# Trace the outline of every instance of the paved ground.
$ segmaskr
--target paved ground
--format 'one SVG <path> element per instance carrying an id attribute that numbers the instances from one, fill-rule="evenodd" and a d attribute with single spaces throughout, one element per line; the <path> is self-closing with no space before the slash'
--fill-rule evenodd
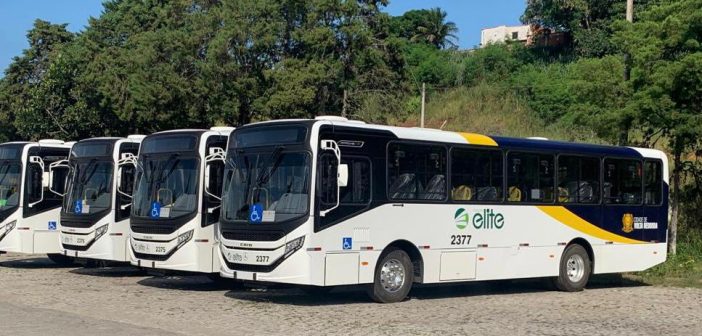
<path id="1" fill-rule="evenodd" d="M 74 336 L 99 334 L 120 335 L 158 335 L 163 334 L 212 335 L 244 333 L 248 335 L 275 334 L 298 335 L 332 334 L 343 335 L 451 335 L 524 335 L 528 334 L 567 335 L 581 334 L 600 335 L 702 335 L 702 289 L 652 287 L 634 283 L 600 284 L 579 293 L 564 293 L 545 290 L 540 282 L 532 281 L 487 283 L 420 288 L 413 291 L 411 300 L 397 304 L 382 305 L 369 302 L 364 292 L 356 288 L 339 289 L 322 296 L 308 296 L 298 289 L 238 289 L 216 284 L 202 276 L 181 276 L 159 277 L 148 276 L 130 267 L 95 269 L 57 267 L 41 256 L 1 255 L 0 260 L 0 335 L 31 335 Z"/>

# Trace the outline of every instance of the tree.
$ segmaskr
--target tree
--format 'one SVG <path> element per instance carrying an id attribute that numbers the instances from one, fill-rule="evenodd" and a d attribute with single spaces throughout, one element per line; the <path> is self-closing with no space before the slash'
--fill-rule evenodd
<path id="1" fill-rule="evenodd" d="M 16 138 L 17 129 L 23 127 L 22 118 L 17 118 L 29 109 L 32 98 L 32 91 L 42 84 L 44 78 L 49 69 L 52 59 L 61 47 L 73 40 L 74 35 L 66 30 L 66 24 L 53 24 L 40 20 L 36 20 L 32 29 L 28 32 L 27 37 L 29 44 L 29 48 L 23 51 L 22 55 L 15 57 L 5 72 L 5 77 L 0 80 L 0 123 L 3 127 L 0 136 L 10 139 Z M 35 139 L 38 134 L 31 134 L 29 138 Z"/>
<path id="2" fill-rule="evenodd" d="M 572 34 L 577 54 L 584 57 L 598 57 L 618 53 L 617 45 L 609 40 L 613 32 L 612 25 L 616 20 L 623 20 L 625 16 L 625 1 L 621 0 L 528 0 L 526 9 L 521 18 L 523 23 L 537 25 Z M 647 8 L 651 0 L 637 0 L 635 14 Z"/>
<path id="3" fill-rule="evenodd" d="M 636 113 L 637 121 L 645 132 L 645 139 L 652 139 L 656 137 L 667 144 L 673 155 L 672 193 L 669 249 L 672 254 L 676 253 L 681 188 L 683 168 L 685 164 L 685 153 L 694 152 L 699 148 L 702 137 L 702 14 L 699 9 L 702 8 L 702 0 L 664 0 L 642 13 L 639 21 L 632 24 L 624 22 L 618 23 L 614 41 L 622 46 L 632 56 L 632 83 L 635 93 L 629 104 L 629 108 Z"/>
<path id="4" fill-rule="evenodd" d="M 438 7 L 429 10 L 424 22 L 418 27 L 414 36 L 410 39 L 415 42 L 420 41 L 428 43 L 437 47 L 437 48 L 456 47 L 458 29 L 455 23 L 450 21 L 446 21 L 447 13 Z"/>
<path id="5" fill-rule="evenodd" d="M 400 16 L 392 17 L 390 21 L 390 33 L 394 35 L 411 41 L 417 43 L 426 43 L 432 45 L 437 48 L 456 47 L 458 29 L 455 23 L 451 22 L 446 22 L 447 13 L 438 7 L 431 9 L 410 10 Z"/>

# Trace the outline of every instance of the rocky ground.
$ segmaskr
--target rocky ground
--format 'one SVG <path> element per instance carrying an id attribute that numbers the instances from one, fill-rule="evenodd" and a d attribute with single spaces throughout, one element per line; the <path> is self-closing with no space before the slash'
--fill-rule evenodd
<path id="1" fill-rule="evenodd" d="M 339 288 L 326 295 L 311 296 L 296 288 L 246 288 L 216 283 L 204 276 L 152 276 L 128 266 L 103 268 L 58 267 L 42 256 L 1 255 L 0 260 L 0 335 L 135 335 L 185 334 L 189 335 L 262 334 L 306 335 L 325 334 L 350 335 L 468 335 L 532 335 L 537 334 L 560 335 L 586 334 L 593 335 L 702 335 L 702 289 L 655 287 L 638 283 L 615 281 L 597 282 L 582 293 L 565 293 L 546 290 L 540 281 L 495 282 L 415 288 L 406 302 L 384 305 L 370 302 L 362 288 Z"/>

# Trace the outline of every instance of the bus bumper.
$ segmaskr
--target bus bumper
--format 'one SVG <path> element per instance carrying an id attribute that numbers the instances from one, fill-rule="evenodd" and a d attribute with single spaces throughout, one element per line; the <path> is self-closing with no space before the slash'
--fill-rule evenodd
<path id="1" fill-rule="evenodd" d="M 155 237 L 153 241 L 142 240 L 131 237 L 129 240 L 129 251 L 130 263 L 135 266 L 147 268 L 204 273 L 215 273 L 219 268 L 219 259 L 215 258 L 213 253 L 216 249 L 216 243 L 211 239 L 196 239 L 191 236 L 188 240 L 179 244 L 179 239 L 177 235 L 175 239 L 162 241 Z"/>

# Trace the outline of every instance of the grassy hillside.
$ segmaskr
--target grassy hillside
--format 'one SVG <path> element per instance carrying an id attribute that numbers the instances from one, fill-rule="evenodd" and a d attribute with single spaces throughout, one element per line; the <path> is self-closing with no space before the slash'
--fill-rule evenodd
<path id="1" fill-rule="evenodd" d="M 460 87 L 441 92 L 428 95 L 428 100 L 426 108 L 426 127 L 455 131 L 461 131 L 515 137 L 544 137 L 555 140 L 559 140 L 598 143 L 602 142 L 591 132 L 585 130 L 569 129 L 556 124 L 544 125 L 537 116 L 533 114 L 522 98 L 496 84 L 481 84 L 471 87 Z M 419 126 L 419 109 L 406 120 L 391 120 L 390 123 L 405 126 Z"/>

